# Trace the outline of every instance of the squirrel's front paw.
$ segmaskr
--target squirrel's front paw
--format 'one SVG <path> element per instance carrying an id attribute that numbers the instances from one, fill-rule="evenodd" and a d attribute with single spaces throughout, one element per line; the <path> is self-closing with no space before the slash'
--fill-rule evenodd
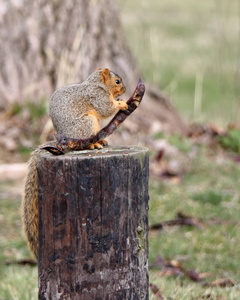
<path id="1" fill-rule="evenodd" d="M 120 100 L 119 102 L 118 100 L 119 109 L 123 111 L 127 110 L 128 108 L 128 104 L 124 101 Z"/>

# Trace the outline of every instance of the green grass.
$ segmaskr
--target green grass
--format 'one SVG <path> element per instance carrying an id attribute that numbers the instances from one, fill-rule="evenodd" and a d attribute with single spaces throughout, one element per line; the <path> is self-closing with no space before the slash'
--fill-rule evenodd
<path id="1" fill-rule="evenodd" d="M 122 20 L 130 46 L 135 56 L 141 70 L 146 79 L 156 84 L 167 94 L 171 97 L 173 103 L 180 113 L 189 120 L 196 120 L 216 122 L 221 125 L 225 125 L 230 122 L 238 121 L 240 88 L 239 90 L 240 75 L 238 68 L 240 56 L 239 46 L 240 40 L 239 32 L 240 28 L 239 22 L 240 16 L 239 0 L 230 1 L 224 0 L 220 2 L 212 1 L 202 1 L 186 0 L 140 1 L 134 0 L 132 1 L 119 1 L 122 14 Z"/>
<path id="2" fill-rule="evenodd" d="M 240 130 L 238 129 L 230 129 L 227 134 L 224 135 L 219 137 L 219 141 L 222 146 L 227 149 L 237 153 L 240 153 Z"/>
<path id="3" fill-rule="evenodd" d="M 186 168 L 182 183 L 178 185 L 174 185 L 169 182 L 150 181 L 150 225 L 166 220 L 174 219 L 178 211 L 196 218 L 202 219 L 205 226 L 204 230 L 197 227 L 181 226 L 167 227 L 160 231 L 150 232 L 149 239 L 150 254 L 149 259 L 150 265 L 158 255 L 171 260 L 185 257 L 186 261 L 182 262 L 185 269 L 193 269 L 201 273 L 210 272 L 211 276 L 206 280 L 210 283 L 215 280 L 223 278 L 229 278 L 239 283 L 240 269 L 239 250 L 240 238 L 239 234 L 240 226 L 239 216 L 240 212 L 240 166 L 226 159 L 223 164 L 219 164 L 215 158 L 217 153 L 200 147 L 198 155 L 190 160 Z M 211 295 L 209 299 L 240 299 L 240 285 L 225 288 L 215 287 L 202 287 L 200 283 L 195 283 L 183 276 L 177 278 L 169 277 L 159 277 L 157 270 L 150 270 L 150 281 L 158 286 L 163 295 L 177 299 L 203 299 L 204 295 Z"/>
<path id="4" fill-rule="evenodd" d="M 22 116 L 20 115 L 26 113 L 29 113 L 30 119 L 31 122 L 35 121 L 42 117 L 46 115 L 47 111 L 47 104 L 46 99 L 40 99 L 42 100 L 38 103 L 32 102 L 28 100 L 24 103 L 24 105 L 17 102 L 15 102 L 9 107 L 8 112 L 9 116 L 19 115 L 21 119 Z"/>
<path id="5" fill-rule="evenodd" d="M 37 267 L 24 266 L 15 264 L 5 265 L 5 261 L 16 261 L 30 256 L 22 231 L 22 226 L 20 214 L 20 208 L 22 184 L 19 187 L 19 183 L 13 182 L 2 182 L 0 185 L 0 205 L 1 209 L 0 214 L 0 289 L 0 300 L 26 300 L 37 299 Z"/>

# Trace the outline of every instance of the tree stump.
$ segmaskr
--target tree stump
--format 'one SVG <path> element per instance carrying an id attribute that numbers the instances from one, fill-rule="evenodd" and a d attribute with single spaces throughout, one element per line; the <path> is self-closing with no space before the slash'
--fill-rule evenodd
<path id="1" fill-rule="evenodd" d="M 54 156 L 46 152 L 41 155 L 38 165 L 39 239 L 39 299 L 69 299 L 80 300 L 107 299 L 111 300 L 120 299 L 148 299 L 148 186 L 149 164 L 148 151 L 145 147 L 107 147 L 102 150 L 72 152 L 62 156 Z"/>

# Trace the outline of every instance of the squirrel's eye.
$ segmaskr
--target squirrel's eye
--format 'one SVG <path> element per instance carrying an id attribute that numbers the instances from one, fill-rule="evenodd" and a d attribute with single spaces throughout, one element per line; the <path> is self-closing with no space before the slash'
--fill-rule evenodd
<path id="1" fill-rule="evenodd" d="M 114 81 L 117 83 L 115 84 L 120 84 L 120 81 L 118 80 Z"/>

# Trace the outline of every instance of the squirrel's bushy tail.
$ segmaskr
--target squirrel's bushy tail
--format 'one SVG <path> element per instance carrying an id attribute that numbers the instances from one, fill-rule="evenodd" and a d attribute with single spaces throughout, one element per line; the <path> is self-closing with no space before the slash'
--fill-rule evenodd
<path id="1" fill-rule="evenodd" d="M 37 177 L 38 179 L 37 170 L 37 165 L 39 157 L 39 152 L 42 150 L 35 150 L 30 158 L 28 167 L 27 174 L 25 181 L 24 193 L 22 201 L 22 218 L 24 231 L 26 235 L 28 242 L 30 250 L 31 250 L 37 259 L 38 255 L 38 188 Z"/>

